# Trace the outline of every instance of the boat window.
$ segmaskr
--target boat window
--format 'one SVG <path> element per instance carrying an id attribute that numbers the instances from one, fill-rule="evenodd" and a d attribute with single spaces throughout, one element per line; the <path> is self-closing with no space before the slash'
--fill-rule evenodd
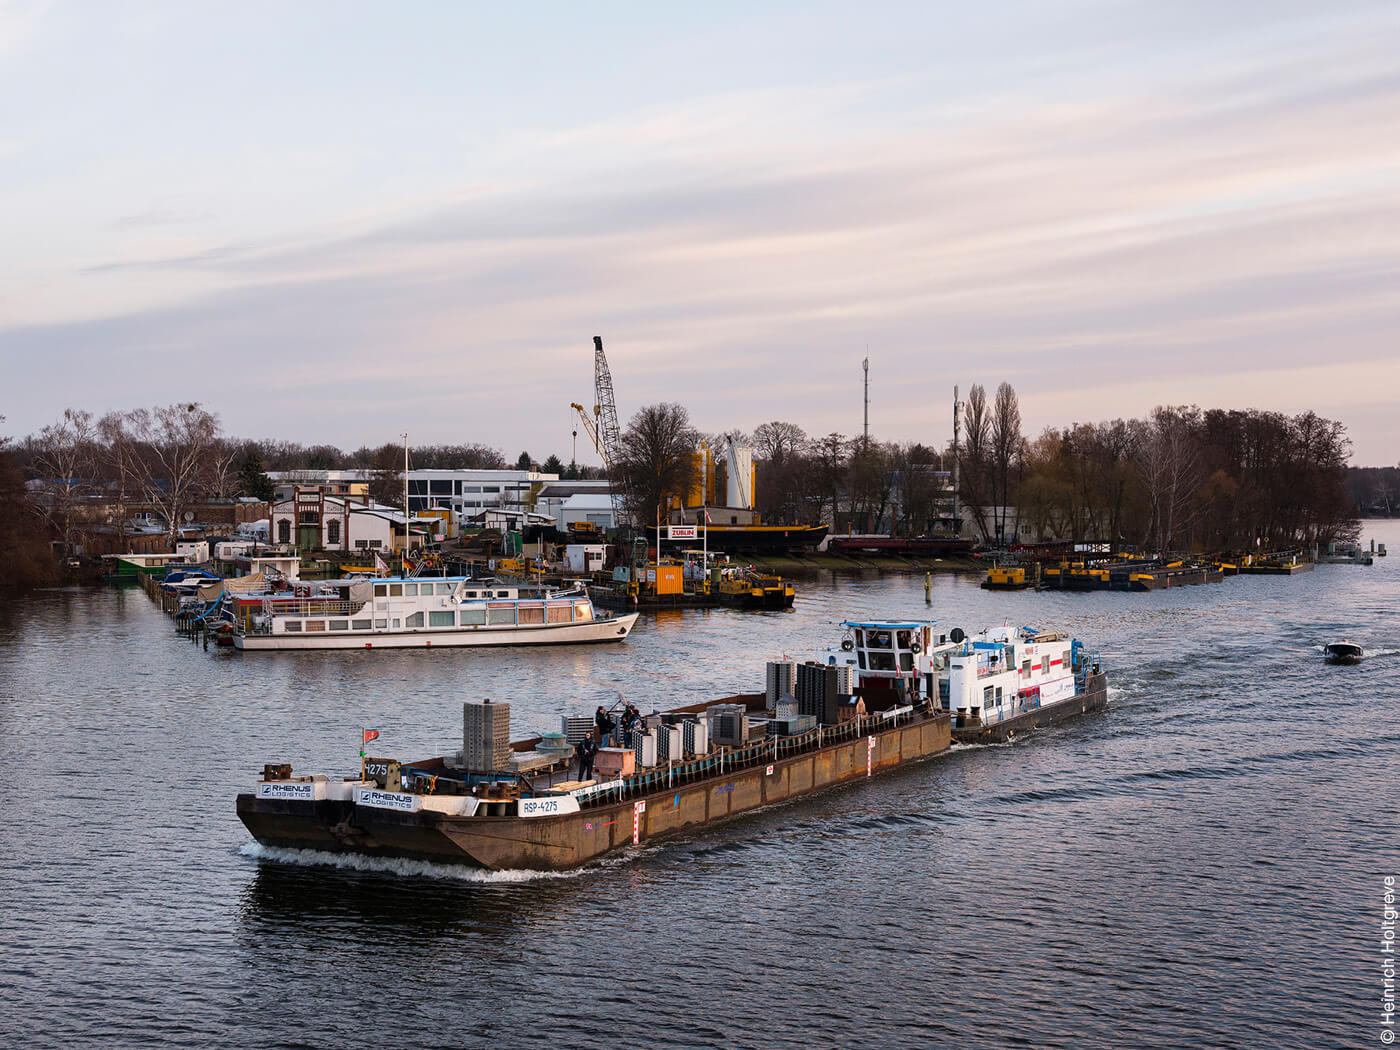
<path id="1" fill-rule="evenodd" d="M 373 621 L 374 629 L 381 630 L 387 629 L 388 625 L 388 621 L 386 617 L 385 619 L 376 619 Z"/>
<path id="2" fill-rule="evenodd" d="M 549 623 L 565 623 L 570 622 L 572 606 L 570 602 L 551 602 L 548 607 L 547 619 Z"/>
<path id="3" fill-rule="evenodd" d="M 493 625 L 515 625 L 516 608 L 512 605 L 507 606 L 490 608 L 488 614 L 488 622 Z"/>
<path id="4" fill-rule="evenodd" d="M 357 619 L 352 621 L 352 628 L 357 631 L 371 630 L 371 621 L 368 619 Z"/>
<path id="5" fill-rule="evenodd" d="M 907 630 L 901 630 L 896 633 L 898 647 L 902 649 L 907 649 L 910 644 L 910 632 Z"/>
<path id="6" fill-rule="evenodd" d="M 465 598 L 474 598 L 478 597 L 477 592 L 473 590 L 469 590 L 464 592 Z"/>
<path id="7" fill-rule="evenodd" d="M 1022 662 L 1022 674 L 1029 676 L 1032 668 L 1032 661 L 1028 659 Z"/>
<path id="8" fill-rule="evenodd" d="M 983 699 L 984 704 L 989 706 L 993 703 L 994 690 L 991 686 L 984 688 Z"/>
<path id="9" fill-rule="evenodd" d="M 305 630 L 308 632 L 325 632 L 325 620 L 309 620 L 305 622 Z"/>
<path id="10" fill-rule="evenodd" d="M 898 653 L 900 668 L 905 671 L 909 671 L 913 670 L 913 655 L 907 651 Z"/>
<path id="11" fill-rule="evenodd" d="M 403 584 L 391 584 L 389 587 L 390 596 L 397 597 L 402 596 L 403 592 Z"/>
<path id="12" fill-rule="evenodd" d="M 591 604 L 586 601 L 579 601 L 574 603 L 575 613 L 575 620 L 580 621 L 587 621 L 593 619 Z"/>
<path id="13" fill-rule="evenodd" d="M 864 650 L 857 650 L 857 664 L 860 669 L 866 669 L 866 655 Z"/>
<path id="14" fill-rule="evenodd" d="M 418 584 L 403 584 L 404 596 L 418 596 Z M 429 585 L 429 593 L 431 593 L 431 585 Z"/>
<path id="15" fill-rule="evenodd" d="M 406 618 L 405 625 L 409 628 L 420 628 L 424 626 L 424 614 L 421 612 L 417 612 Z"/>
<path id="16" fill-rule="evenodd" d="M 502 590 L 495 593 L 495 597 L 500 598 L 509 598 L 510 596 L 509 591 Z"/>
<path id="17" fill-rule="evenodd" d="M 858 629 L 854 631 L 854 644 L 859 647 L 865 647 L 865 640 L 864 631 Z"/>
<path id="18" fill-rule="evenodd" d="M 895 657 L 893 652 L 871 652 L 869 655 L 870 669 L 874 671 L 896 671 Z"/>
<path id="19" fill-rule="evenodd" d="M 453 592 L 455 585 L 450 583 L 438 583 L 436 586 L 436 593 L 440 595 L 449 595 Z"/>
<path id="20" fill-rule="evenodd" d="M 299 621 L 286 621 L 284 627 L 285 632 L 298 633 L 302 631 L 302 623 Z"/>
<path id="21" fill-rule="evenodd" d="M 330 630 L 335 631 L 342 631 L 349 630 L 349 620 L 332 620 L 328 622 Z"/>
<path id="22" fill-rule="evenodd" d="M 449 611 L 433 611 L 428 614 L 429 626 L 436 627 L 449 627 L 454 625 L 455 616 L 453 612 Z"/>
<path id="23" fill-rule="evenodd" d="M 399 618 L 393 618 L 393 629 L 400 629 L 402 625 L 402 620 Z"/>
<path id="24" fill-rule="evenodd" d="M 545 608 L 541 606 L 531 606 L 523 605 L 519 607 L 519 618 L 518 622 L 522 625 L 531 624 L 545 624 Z"/>
<path id="25" fill-rule="evenodd" d="M 375 597 L 386 597 L 388 592 L 387 585 L 381 584 L 376 584 L 374 590 Z"/>
<path id="26" fill-rule="evenodd" d="M 891 640 L 891 636 L 889 631 L 872 631 L 867 633 L 867 644 L 869 648 L 875 648 L 886 649 L 890 648 Z"/>
<path id="27" fill-rule="evenodd" d="M 471 626 L 484 625 L 486 621 L 486 613 L 485 609 L 477 608 L 460 611 L 460 624 L 464 626 Z"/>

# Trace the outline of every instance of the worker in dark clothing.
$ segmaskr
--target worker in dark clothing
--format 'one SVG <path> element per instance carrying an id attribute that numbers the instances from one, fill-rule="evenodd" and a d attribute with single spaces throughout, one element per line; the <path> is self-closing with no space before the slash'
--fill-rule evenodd
<path id="1" fill-rule="evenodd" d="M 605 710 L 603 706 L 599 705 L 595 714 L 595 723 L 597 730 L 599 746 L 611 746 L 613 733 L 616 727 L 616 722 Z"/>
<path id="2" fill-rule="evenodd" d="M 579 781 L 585 781 L 592 778 L 594 760 L 597 750 L 597 746 L 591 737 L 586 737 L 580 744 L 580 762 Z"/>
<path id="3" fill-rule="evenodd" d="M 621 727 L 623 734 L 623 746 L 632 747 L 634 743 L 633 738 L 633 733 L 640 718 L 639 710 L 629 702 L 625 708 L 621 720 Z"/>

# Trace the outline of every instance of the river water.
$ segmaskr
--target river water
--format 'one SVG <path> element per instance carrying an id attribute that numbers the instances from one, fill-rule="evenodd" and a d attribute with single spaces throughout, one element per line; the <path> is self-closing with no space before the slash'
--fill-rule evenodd
<path id="1" fill-rule="evenodd" d="M 1367 529 L 1394 552 L 1371 567 L 1327 566 L 1294 578 L 1245 578 L 1154 594 L 990 594 L 968 577 L 937 577 L 927 607 L 921 577 L 863 575 L 805 583 L 790 613 L 688 612 L 645 618 L 625 645 L 542 650 L 241 654 L 188 644 L 141 591 L 61 590 L 0 602 L 0 865 L 4 950 L 0 955 L 0 1046 L 494 1047 L 1369 1046 L 1381 1040 L 1383 877 L 1400 875 L 1395 819 L 1400 757 L 1400 522 Z M 1112 684 L 1107 711 L 1000 746 L 970 748 L 558 877 L 497 874 L 398 862 L 329 865 L 256 847 L 234 815 L 233 800 L 268 760 L 336 774 L 354 770 L 361 726 L 381 730 L 378 753 L 413 759 L 460 747 L 460 700 L 487 697 L 511 703 L 516 737 L 624 694 L 645 709 L 762 688 L 765 659 L 812 655 L 839 640 L 842 617 L 930 617 L 968 630 L 1008 621 L 1069 629 L 1101 654 Z M 1343 634 L 1378 651 L 1358 667 L 1325 667 L 1316 646 Z"/>

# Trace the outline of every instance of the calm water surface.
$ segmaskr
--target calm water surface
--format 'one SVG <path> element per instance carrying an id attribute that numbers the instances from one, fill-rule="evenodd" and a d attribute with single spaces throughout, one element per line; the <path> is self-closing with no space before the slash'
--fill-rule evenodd
<path id="1" fill-rule="evenodd" d="M 0 1046 L 50 1046 L 756 1046 L 1370 1046 L 1380 1041 L 1382 877 L 1400 874 L 1395 815 L 1400 773 L 1400 527 L 1388 522 L 1367 530 L 1395 553 L 1370 568 L 1331 566 L 1294 578 L 1246 578 L 1152 595 L 987 594 L 963 577 L 936 579 L 930 613 L 919 577 L 846 578 L 805 585 L 791 613 L 690 612 L 645 619 L 624 646 L 543 650 L 238 655 L 189 645 L 140 591 L 54 591 L 0 604 L 0 852 L 5 950 L 0 955 Z M 1007 621 L 1068 628 L 1101 652 L 1113 685 L 1107 712 L 1000 747 L 973 748 L 563 876 L 490 875 L 418 864 L 324 865 L 255 847 L 234 815 L 233 799 L 270 759 L 334 773 L 354 770 L 360 726 L 381 729 L 381 753 L 414 759 L 460 746 L 460 700 L 487 696 L 511 703 L 516 734 L 556 727 L 560 711 L 585 712 L 621 694 L 647 708 L 761 688 L 766 658 L 809 655 L 838 641 L 841 617 L 926 617 L 970 629 Z M 1380 652 L 1356 668 L 1324 666 L 1315 646 L 1344 634 Z"/>

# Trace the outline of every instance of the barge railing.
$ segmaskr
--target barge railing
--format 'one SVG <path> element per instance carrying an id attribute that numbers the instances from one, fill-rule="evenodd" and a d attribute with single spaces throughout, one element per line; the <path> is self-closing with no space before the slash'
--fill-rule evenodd
<path id="1" fill-rule="evenodd" d="M 569 794 L 577 799 L 582 809 L 623 801 L 696 781 L 755 766 L 775 762 L 913 722 L 918 715 L 914 708 L 906 706 L 888 712 L 865 716 L 832 726 L 821 726 L 805 733 L 787 737 L 773 737 L 736 747 L 720 747 L 716 753 L 590 787 L 577 789 Z"/>

